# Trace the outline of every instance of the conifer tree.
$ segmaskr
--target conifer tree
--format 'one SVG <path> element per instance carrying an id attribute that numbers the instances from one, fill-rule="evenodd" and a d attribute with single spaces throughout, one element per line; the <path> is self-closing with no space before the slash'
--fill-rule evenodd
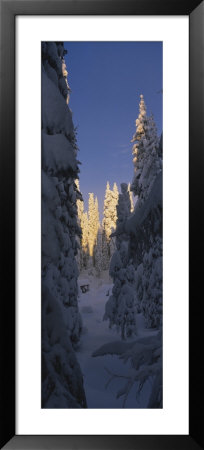
<path id="1" fill-rule="evenodd" d="M 98 201 L 97 197 L 95 198 L 94 207 L 94 217 L 95 231 L 95 235 L 97 239 L 97 237 L 98 232 L 100 225 L 99 220 L 99 216 Z"/>
<path id="2" fill-rule="evenodd" d="M 109 241 L 111 233 L 113 232 L 116 227 L 117 215 L 116 207 L 118 202 L 118 190 L 117 185 L 118 184 L 114 183 L 113 188 L 113 190 L 110 189 L 110 185 L 107 181 L 105 196 L 104 201 L 104 213 L 103 224 L 106 235 Z"/>
<path id="3" fill-rule="evenodd" d="M 103 217 L 102 225 L 103 229 L 102 234 L 102 262 L 103 270 L 107 270 L 109 266 L 110 254 L 110 248 L 109 248 L 111 229 L 111 224 L 109 214 L 112 197 L 109 182 L 107 182 L 106 187 L 104 202 Z"/>
<path id="4" fill-rule="evenodd" d="M 138 117 L 136 120 L 136 130 L 132 140 L 134 143 L 132 151 L 133 155 L 134 175 L 131 186 L 131 190 L 139 199 L 141 203 L 146 200 L 150 192 L 157 174 L 160 172 L 162 165 L 158 152 L 159 143 L 158 140 L 156 127 L 153 116 L 148 117 L 146 111 L 146 107 L 143 96 L 143 95 L 140 96 L 139 113 Z"/>
<path id="5" fill-rule="evenodd" d="M 96 275 L 99 277 L 103 269 L 102 252 L 102 228 L 100 225 L 98 229 L 96 244 L 95 249 L 95 256 L 94 254 L 95 263 Z"/>
<path id="6" fill-rule="evenodd" d="M 70 90 L 67 80 L 67 72 L 64 58 L 65 52 L 63 43 L 49 42 L 42 42 L 42 49 L 42 408 L 78 408 L 87 406 L 83 386 L 83 377 L 73 349 L 79 341 L 82 325 L 77 302 L 78 288 L 77 284 L 78 270 L 76 261 L 77 245 L 76 237 L 80 232 L 79 226 L 77 222 L 77 208 L 76 203 L 78 192 L 75 182 L 79 172 L 77 157 L 76 139 L 72 119 L 72 114 L 68 104 Z"/>
<path id="7" fill-rule="evenodd" d="M 93 254 L 95 242 L 95 231 L 94 214 L 95 210 L 94 199 L 94 195 L 93 193 L 89 193 L 88 208 L 88 239 L 89 253 L 90 257 L 93 257 Z"/>
<path id="8" fill-rule="evenodd" d="M 139 234 L 134 232 L 130 239 L 131 255 L 134 261 L 134 265 L 136 269 L 136 287 L 138 300 L 145 317 L 147 327 L 156 327 L 161 326 L 162 322 L 162 201 L 157 207 L 153 206 L 148 215 L 142 223 Z M 143 96 L 141 96 L 139 116 L 136 122 L 136 132 L 133 138 L 133 150 L 134 176 L 131 189 L 138 198 L 135 208 L 133 220 L 138 220 L 144 208 L 148 211 L 151 200 L 156 191 L 156 198 L 162 199 L 162 136 L 159 143 L 153 115 L 147 116 Z M 134 235 L 137 234 L 137 239 Z"/>
<path id="9" fill-rule="evenodd" d="M 110 260 L 109 249 L 109 242 L 103 225 L 102 227 L 102 268 L 103 270 L 107 270 L 109 267 Z"/>
<path id="10" fill-rule="evenodd" d="M 94 228 L 94 232 L 95 240 L 93 254 L 93 266 L 96 267 L 96 254 L 97 252 L 97 257 L 99 260 L 99 254 L 102 248 L 101 242 L 100 239 L 101 236 L 99 234 L 100 224 L 99 219 L 98 200 L 96 196 L 94 204 L 94 214 L 93 221 L 95 226 Z M 100 263 L 99 262 L 98 265 L 98 269 L 100 265 Z M 97 248 L 98 246 L 98 250 Z"/>
<path id="11" fill-rule="evenodd" d="M 138 118 L 137 118 L 135 122 L 136 126 L 136 131 L 134 134 L 131 142 L 135 142 L 132 149 L 134 169 L 134 177 L 131 186 L 131 190 L 133 191 L 134 195 L 139 195 L 140 193 L 139 185 L 139 181 L 141 174 L 140 162 L 144 153 L 144 142 L 147 132 L 147 121 L 146 106 L 144 100 L 143 95 L 140 95 L 139 112 Z"/>
<path id="12" fill-rule="evenodd" d="M 103 245 L 102 243 L 103 259 L 103 265 L 106 270 L 109 266 L 109 262 L 115 248 L 114 239 L 111 239 L 111 235 L 116 228 L 117 214 L 117 209 L 116 209 L 118 201 L 118 188 L 115 182 L 113 186 L 113 190 L 111 190 L 109 182 L 107 182 L 105 195 L 104 202 L 103 220 L 102 224 L 104 232 L 102 233 L 102 237 Z"/>
<path id="13" fill-rule="evenodd" d="M 142 368 L 137 381 L 141 390 L 147 378 L 151 375 L 152 381 L 152 390 L 149 401 L 149 408 L 162 408 L 162 207 L 162 156 L 163 150 L 162 135 L 158 146 L 158 141 L 155 123 L 152 114 L 149 119 L 146 114 L 146 109 L 143 97 L 141 95 L 140 111 L 136 124 L 136 132 L 133 138 L 134 145 L 133 150 L 134 176 L 131 189 L 138 198 L 132 214 L 128 215 L 127 202 L 122 194 L 125 194 L 125 185 L 119 198 L 117 227 L 115 232 L 117 249 L 113 255 L 110 265 L 110 273 L 114 283 L 112 294 L 106 303 L 104 319 L 108 319 L 110 326 L 115 326 L 120 330 L 122 338 L 132 335 L 136 330 L 135 312 L 138 311 L 144 313 L 145 323 L 148 328 L 159 328 L 159 332 L 156 337 L 155 343 L 153 338 L 137 341 L 140 347 L 134 346 L 124 354 L 124 360 L 131 361 L 134 374 L 138 374 L 138 366 Z M 126 398 L 130 387 L 136 378 L 131 374 L 126 384 L 118 393 Z M 138 364 L 138 356 L 142 362 Z"/>
<path id="14" fill-rule="evenodd" d="M 135 272 L 134 268 L 129 258 L 129 237 L 123 230 L 128 217 L 129 217 L 131 206 L 127 183 L 121 183 L 121 195 L 120 193 L 117 208 L 117 213 L 116 244 L 117 249 L 113 255 L 111 260 L 109 273 L 113 280 L 114 285 L 112 290 L 112 294 L 106 303 L 104 319 L 109 319 L 110 328 L 114 325 L 120 331 L 122 340 L 137 333 L 136 324 L 136 300 L 134 280 Z"/>
<path id="15" fill-rule="evenodd" d="M 111 190 L 110 189 L 110 185 L 108 181 L 106 187 L 104 202 L 103 219 L 103 226 L 108 242 L 110 237 L 111 231 L 111 225 L 110 214 L 110 210 L 112 198 Z"/>
<path id="16" fill-rule="evenodd" d="M 110 205 L 110 211 L 111 229 L 111 233 L 113 233 L 114 232 L 116 228 L 117 216 L 117 207 L 119 195 L 119 194 L 116 182 L 115 184 L 114 182 L 113 189 L 111 192 L 112 194 L 112 201 Z M 111 236 L 110 235 L 109 248 L 110 260 L 116 248 L 115 241 L 115 237 Z"/>
<path id="17" fill-rule="evenodd" d="M 112 295 L 108 301 L 106 308 L 105 318 L 109 318 L 111 324 L 118 324 L 121 328 L 122 321 L 121 304 L 119 300 L 122 287 L 121 280 L 125 281 L 125 267 L 132 266 L 131 271 L 134 269 L 134 280 L 133 282 L 137 305 L 144 314 L 147 327 L 160 327 L 162 323 L 162 167 L 161 150 L 162 140 L 158 141 L 157 133 L 153 115 L 147 118 L 146 108 L 143 96 L 141 96 L 139 108 L 139 115 L 136 121 L 136 132 L 133 137 L 133 150 L 134 176 L 131 189 L 137 197 L 137 202 L 131 216 L 129 216 L 130 198 L 127 198 L 128 191 L 124 184 L 121 186 L 122 192 L 119 197 L 117 212 L 118 217 L 117 221 L 116 236 L 116 245 L 117 249 L 112 258 L 110 266 L 110 274 L 113 278 L 114 284 Z M 121 254 L 121 248 L 125 248 L 126 243 L 126 254 L 124 250 L 125 259 Z"/>
<path id="18" fill-rule="evenodd" d="M 81 227 L 82 214 L 83 216 L 84 208 L 84 204 L 82 196 L 80 189 L 80 184 L 78 179 L 76 179 L 75 182 L 77 188 L 78 194 L 77 203 L 76 201 L 77 205 L 77 209 L 79 224 Z"/>
<path id="19" fill-rule="evenodd" d="M 118 185 L 114 182 L 112 194 L 112 205 L 113 210 L 112 213 L 112 228 L 114 229 L 116 228 L 117 216 L 117 206 L 118 202 L 119 194 L 117 186 Z"/>
<path id="20" fill-rule="evenodd" d="M 121 234 L 121 230 L 125 229 L 124 228 L 124 225 L 127 219 L 131 212 L 131 206 L 130 197 L 128 189 L 128 185 L 125 183 L 121 183 L 121 193 L 119 194 L 119 198 L 117 208 L 117 230 L 116 245 L 118 246 L 121 241 L 126 239 L 127 241 L 128 237 L 125 233 L 125 235 Z"/>
<path id="21" fill-rule="evenodd" d="M 89 255 L 89 247 L 88 243 L 89 235 L 89 225 L 88 216 L 87 212 L 83 212 L 81 222 L 82 236 L 81 240 L 82 254 L 82 270 L 85 269 L 87 269 L 88 265 Z"/>
<path id="22" fill-rule="evenodd" d="M 99 218 L 98 203 L 97 196 L 94 200 L 94 195 L 93 193 L 89 193 L 88 212 L 88 243 L 90 259 L 90 263 L 94 266 L 95 261 L 94 260 L 94 251 L 96 243 L 99 225 Z"/>

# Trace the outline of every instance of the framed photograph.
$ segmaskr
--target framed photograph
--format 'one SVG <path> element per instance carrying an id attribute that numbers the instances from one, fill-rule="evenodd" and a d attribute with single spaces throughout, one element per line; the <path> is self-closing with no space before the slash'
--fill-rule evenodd
<path id="1" fill-rule="evenodd" d="M 203 1 L 191 1 L 183 3 L 145 1 L 111 2 L 58 2 L 8 1 L 1 1 L 1 134 L 2 294 L 1 448 L 94 448 L 195 449 L 204 448 L 203 424 L 202 347 L 202 263 L 198 263 L 198 251 L 202 252 L 203 209 L 202 205 L 203 135 Z"/>

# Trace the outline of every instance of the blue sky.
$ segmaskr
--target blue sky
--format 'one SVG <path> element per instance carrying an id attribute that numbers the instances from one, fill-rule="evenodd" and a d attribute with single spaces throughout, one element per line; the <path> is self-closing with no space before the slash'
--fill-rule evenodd
<path id="1" fill-rule="evenodd" d="M 162 130 L 162 69 L 163 65 L 162 56 L 162 42 L 65 42 L 65 48 L 69 51 L 65 58 L 69 75 L 68 80 L 71 88 L 70 107 L 73 112 L 73 124 L 78 127 L 78 143 L 79 149 L 78 158 L 81 162 L 80 171 L 80 186 L 84 199 L 86 209 L 87 207 L 88 193 L 93 192 L 98 197 L 100 213 L 102 219 L 103 204 L 106 182 L 110 181 L 111 187 L 115 181 L 119 188 L 121 182 L 131 182 L 133 176 L 132 149 L 131 139 L 135 131 L 135 120 L 138 116 L 140 95 L 143 94 L 147 109 L 147 115 L 153 112 L 159 136 Z"/>

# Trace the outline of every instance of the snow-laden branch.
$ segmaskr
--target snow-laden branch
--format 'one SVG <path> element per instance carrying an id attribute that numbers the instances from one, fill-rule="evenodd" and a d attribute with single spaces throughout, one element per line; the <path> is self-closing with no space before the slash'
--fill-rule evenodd
<path id="1" fill-rule="evenodd" d="M 128 396 L 133 386 L 137 386 L 137 394 L 138 396 L 147 380 L 153 379 L 152 391 L 150 397 L 148 407 L 155 408 L 161 407 L 162 391 L 162 334 L 160 330 L 159 333 L 155 336 L 140 338 L 130 343 L 126 343 L 119 341 L 103 345 L 103 346 L 95 351 L 92 356 L 103 356 L 109 354 L 118 356 L 126 362 L 130 359 L 131 367 L 126 374 L 115 373 L 107 368 L 105 368 L 109 376 L 106 386 L 107 388 L 114 379 L 118 379 L 125 380 L 125 384 L 117 391 L 117 398 L 123 397 L 123 408 L 125 406 Z"/>

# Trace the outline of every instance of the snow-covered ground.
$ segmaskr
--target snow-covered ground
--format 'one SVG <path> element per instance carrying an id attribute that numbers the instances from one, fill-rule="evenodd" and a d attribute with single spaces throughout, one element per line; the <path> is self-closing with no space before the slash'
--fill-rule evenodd
<path id="1" fill-rule="evenodd" d="M 100 357 L 93 357 L 92 354 L 99 348 L 105 344 L 112 342 L 120 341 L 120 336 L 115 330 L 109 329 L 108 321 L 103 321 L 103 317 L 105 309 L 105 304 L 108 298 L 107 294 L 111 295 L 112 283 L 109 277 L 108 272 L 104 272 L 100 279 L 90 276 L 86 273 L 81 274 L 78 281 L 80 286 L 80 280 L 88 278 L 90 283 L 90 290 L 85 293 L 81 293 L 81 289 L 79 289 L 79 308 L 83 322 L 83 333 L 80 346 L 77 353 L 77 357 L 84 377 L 84 386 L 87 400 L 88 408 L 123 408 L 123 398 L 116 399 L 117 393 L 125 383 L 125 379 L 121 378 L 114 379 L 106 386 L 107 383 L 110 378 L 108 371 L 120 375 L 124 375 L 131 369 L 128 363 L 124 364 L 116 355 L 107 355 Z M 149 381 L 144 388 L 139 399 L 136 399 L 136 384 L 129 394 L 125 407 L 128 408 L 145 408 L 149 395 L 151 386 Z M 138 313 L 137 318 L 138 336 L 148 336 L 155 333 L 154 331 L 145 329 L 142 315 Z"/>

